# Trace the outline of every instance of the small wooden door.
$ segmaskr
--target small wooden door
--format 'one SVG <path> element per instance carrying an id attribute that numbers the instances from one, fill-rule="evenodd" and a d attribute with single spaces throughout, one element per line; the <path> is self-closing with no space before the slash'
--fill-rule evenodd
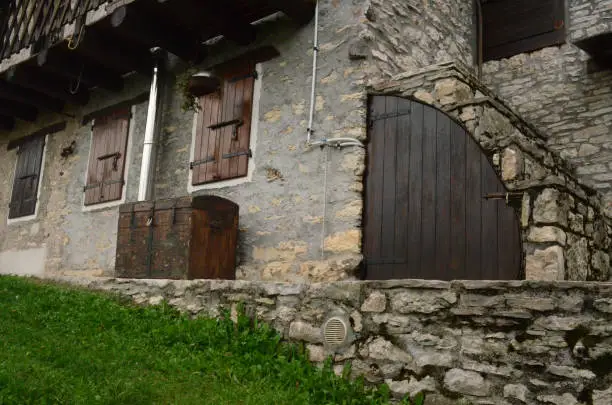
<path id="1" fill-rule="evenodd" d="M 365 276 L 369 279 L 517 279 L 521 277 L 522 251 L 519 223 L 514 209 L 507 206 L 505 200 L 483 199 L 486 194 L 507 191 L 480 147 L 462 127 L 445 114 L 431 107 L 411 100 L 387 96 L 375 96 L 370 101 L 370 124 L 365 183 L 364 238 Z"/>

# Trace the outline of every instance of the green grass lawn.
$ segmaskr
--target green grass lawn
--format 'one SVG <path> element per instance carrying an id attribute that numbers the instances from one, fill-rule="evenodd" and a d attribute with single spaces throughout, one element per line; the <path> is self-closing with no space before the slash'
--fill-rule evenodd
<path id="1" fill-rule="evenodd" d="M 0 277 L 0 404 L 294 404 L 381 404 L 389 401 L 386 386 L 375 391 L 365 388 L 360 381 L 353 382 L 337 377 L 328 369 L 320 370 L 310 365 L 300 349 L 280 342 L 279 336 L 267 326 L 254 324 L 243 316 L 237 325 L 228 320 L 200 319 L 192 320 L 163 305 L 145 308 L 132 305 L 109 296 L 11 277 Z"/>

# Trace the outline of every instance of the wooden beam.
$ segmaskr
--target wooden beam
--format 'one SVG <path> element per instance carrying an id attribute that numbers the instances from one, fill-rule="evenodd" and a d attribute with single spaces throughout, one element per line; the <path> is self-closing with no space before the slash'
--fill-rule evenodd
<path id="1" fill-rule="evenodd" d="M 138 12 L 133 8 L 122 6 L 115 10 L 110 19 L 112 27 L 116 28 L 120 33 L 131 40 L 144 44 L 150 47 L 160 47 L 176 55 L 184 60 L 191 61 L 201 61 L 205 55 L 205 48 L 200 42 L 198 37 L 192 35 L 178 26 L 170 27 L 162 21 L 151 19 Z"/>
<path id="2" fill-rule="evenodd" d="M 15 128 L 15 120 L 13 117 L 9 117 L 2 115 L 0 115 L 0 129 L 3 130 L 9 131 Z"/>
<path id="3" fill-rule="evenodd" d="M 68 52 L 57 49 L 47 49 L 38 54 L 36 60 L 37 65 L 47 71 L 52 73 L 74 81 L 80 81 L 90 87 L 98 86 L 114 92 L 122 91 L 123 85 L 123 79 L 119 76 L 86 60 L 75 52 Z"/>
<path id="4" fill-rule="evenodd" d="M 23 103 L 40 109 L 58 113 L 62 113 L 65 104 L 60 100 L 55 99 L 39 92 L 25 88 L 20 87 L 2 80 L 0 80 L 0 99 Z"/>
<path id="5" fill-rule="evenodd" d="M 225 61 L 210 67 L 211 70 L 221 72 L 230 70 L 236 66 L 243 66 L 249 64 L 254 64 L 265 62 L 281 55 L 275 47 L 267 45 L 253 49 L 237 56 L 230 60 Z"/>
<path id="6" fill-rule="evenodd" d="M 316 2 L 315 0 L 267 0 L 267 3 L 273 6 L 301 25 L 307 24 L 314 17 L 314 13 Z"/>
<path id="7" fill-rule="evenodd" d="M 97 62 L 103 67 L 109 67 L 115 70 L 126 73 L 134 71 L 146 76 L 152 76 L 153 63 L 151 56 L 148 50 L 135 49 L 127 47 L 119 43 L 115 40 L 111 40 L 90 27 L 84 31 L 82 40 L 76 51 L 81 54 Z"/>
<path id="8" fill-rule="evenodd" d="M 0 115 L 14 117 L 25 121 L 32 122 L 36 120 L 38 112 L 38 108 L 22 104 L 18 102 L 5 100 L 0 100 Z"/>
<path id="9" fill-rule="evenodd" d="M 89 91 L 81 85 L 81 88 L 73 94 L 70 89 L 70 82 L 59 81 L 55 78 L 44 74 L 39 70 L 28 66 L 21 65 L 19 66 L 10 68 L 7 74 L 7 80 L 19 86 L 40 92 L 54 98 L 59 99 L 68 103 L 78 105 L 85 105 L 89 100 Z"/>
<path id="10" fill-rule="evenodd" d="M 239 8 L 232 0 L 228 0 L 221 2 L 213 1 L 203 6 L 200 1 L 188 0 L 183 0 L 175 6 L 191 13 L 196 13 L 202 21 L 200 32 L 209 31 L 211 25 L 219 28 L 219 33 L 228 39 L 241 45 L 248 45 L 256 40 L 256 29 L 244 17 Z M 156 0 L 161 4 L 168 4 L 170 0 Z"/>

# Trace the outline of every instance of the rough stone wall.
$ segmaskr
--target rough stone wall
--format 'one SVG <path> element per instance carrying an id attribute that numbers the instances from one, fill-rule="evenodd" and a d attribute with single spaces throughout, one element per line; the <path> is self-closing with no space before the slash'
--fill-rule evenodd
<path id="1" fill-rule="evenodd" d="M 582 39 L 606 33 L 612 32 L 612 0 L 569 0 L 569 10 L 570 14 L 568 38 L 572 43 Z"/>
<path id="2" fill-rule="evenodd" d="M 559 156 L 548 149 L 542 135 L 513 112 L 466 69 L 454 64 L 445 64 L 416 72 L 397 75 L 387 83 L 374 89 L 375 93 L 410 97 L 431 105 L 447 113 L 465 127 L 487 154 L 509 191 L 524 194 L 515 204 L 521 222 L 523 245 L 526 258 L 525 278 L 545 280 L 608 280 L 610 276 L 610 236 L 612 232 L 609 221 L 602 213 L 601 203 L 597 194 L 577 181 L 575 175 Z"/>
<path id="3" fill-rule="evenodd" d="M 366 2 L 367 6 L 363 21 L 363 27 L 357 40 L 353 40 L 351 50 L 357 55 L 361 54 L 360 49 L 369 49 L 370 60 L 367 67 L 368 75 L 371 84 L 385 80 L 399 73 L 417 70 L 432 65 L 455 61 L 470 67 L 473 61 L 474 16 L 473 1 L 426 0 L 371 0 Z"/>
<path id="4" fill-rule="evenodd" d="M 118 211 L 116 207 L 87 212 L 83 210 L 83 189 L 89 156 L 91 127 L 81 125 L 82 115 L 130 99 L 141 93 L 146 86 L 146 80 L 135 80 L 128 84 L 121 95 L 97 92 L 92 95 L 92 100 L 86 108 L 69 110 L 66 116 L 56 115 L 42 115 L 36 123 L 19 125 L 10 135 L 11 139 L 26 136 L 41 128 L 60 121 L 66 121 L 67 129 L 47 137 L 43 175 L 40 185 L 40 198 L 37 204 L 38 213 L 35 219 L 7 224 L 8 208 L 17 156 L 16 150 L 7 151 L 8 138 L 1 138 L 0 145 L 0 257 L 9 258 L 13 255 L 23 254 L 18 261 L 21 268 L 0 268 L 0 272 L 29 272 L 39 265 L 49 272 L 77 272 L 81 274 L 112 275 L 114 270 Z M 135 201 L 137 192 L 147 102 L 137 105 L 130 124 L 135 126 L 129 141 L 132 145 L 131 158 L 126 164 L 128 171 L 127 201 Z M 76 144 L 75 153 L 63 159 L 60 154 L 63 148 L 75 140 Z M 21 261 L 31 253 L 42 249 L 44 254 L 31 260 L 40 260 L 44 263 Z M 15 260 L 4 260 L 13 265 Z"/>
<path id="5" fill-rule="evenodd" d="M 259 282 L 122 280 L 112 279 L 59 279 L 94 289 L 118 293 L 142 304 L 157 304 L 165 300 L 171 305 L 192 314 L 218 315 L 220 308 L 231 309 L 234 314 L 238 303 L 244 303 L 248 313 L 273 325 L 287 340 L 306 343 L 312 362 L 320 362 L 332 355 L 337 372 L 350 361 L 354 375 L 363 375 L 371 383 L 387 383 L 395 395 L 427 393 L 426 405 L 455 405 L 461 397 L 473 404 L 507 405 L 513 404 L 604 405 L 612 404 L 612 283 L 533 282 L 429 281 L 347 282 L 304 285 Z M 326 344 L 321 328 L 329 316 L 342 316 L 351 323 L 354 335 L 344 346 L 333 348 Z"/>
<path id="6" fill-rule="evenodd" d="M 510 58 L 485 63 L 483 67 L 483 82 L 492 89 L 525 119 L 536 126 L 548 139 L 548 144 L 576 167 L 579 177 L 603 193 L 605 197 L 607 214 L 612 213 L 612 144 L 610 140 L 612 125 L 612 72 L 594 65 L 587 54 L 569 43 L 558 47 L 551 47 L 530 53 L 517 55 Z M 567 19 L 568 41 L 573 41 L 608 30 L 612 23 L 611 2 L 607 0 L 569 0 L 569 15 Z"/>
<path id="7" fill-rule="evenodd" d="M 237 185 L 199 190 L 193 194 L 215 194 L 229 199 L 240 205 L 240 225 L 238 278 L 289 281 L 326 281 L 353 278 L 361 260 L 361 178 L 364 168 L 364 150 L 358 147 L 329 150 L 306 146 L 312 66 L 313 23 L 298 30 L 288 22 L 282 20 L 258 27 L 258 41 L 250 46 L 274 45 L 279 51 L 281 56 L 261 64 L 261 96 L 258 102 L 259 115 L 251 124 L 256 127 L 256 141 L 252 146 L 255 169 L 252 178 Z M 329 137 L 345 136 L 365 140 L 366 98 L 362 82 L 364 75 L 361 60 L 349 60 L 349 39 L 353 37 L 363 11 L 361 2 L 326 2 L 321 4 L 315 119 L 313 141 Z M 181 98 L 172 89 L 174 85 L 171 80 L 165 101 L 155 186 L 155 198 L 175 197 L 188 194 L 189 161 L 192 138 L 193 114 L 180 111 Z M 246 50 L 221 41 L 211 49 L 212 56 L 202 68 L 227 60 Z M 171 68 L 176 72 L 182 71 L 180 65 Z"/>

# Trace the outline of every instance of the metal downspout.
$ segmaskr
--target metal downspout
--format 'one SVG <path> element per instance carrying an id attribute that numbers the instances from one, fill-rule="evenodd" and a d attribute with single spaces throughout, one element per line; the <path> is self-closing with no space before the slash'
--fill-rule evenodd
<path id="1" fill-rule="evenodd" d="M 152 189 L 151 185 L 153 176 L 152 175 L 154 168 L 153 160 L 155 145 L 156 123 L 158 103 L 159 84 L 159 72 L 160 58 L 155 58 L 156 61 L 153 70 L 153 77 L 151 83 L 146 125 L 140 174 L 140 179 L 138 197 L 138 201 L 145 201 L 151 198 L 152 194 Z"/>

